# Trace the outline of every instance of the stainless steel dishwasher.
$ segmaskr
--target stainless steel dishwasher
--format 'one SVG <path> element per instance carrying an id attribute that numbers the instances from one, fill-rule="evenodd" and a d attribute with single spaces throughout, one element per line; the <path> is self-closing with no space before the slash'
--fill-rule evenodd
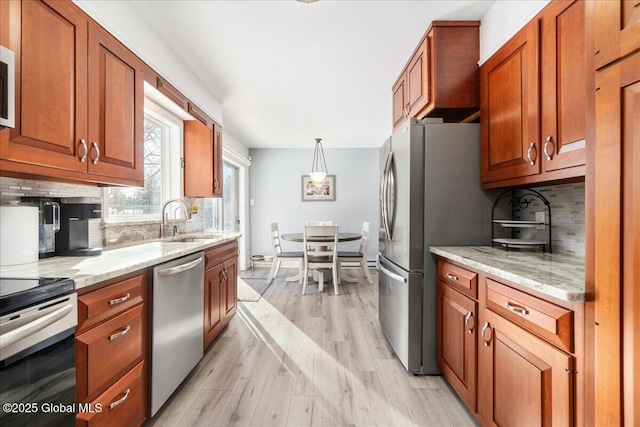
<path id="1" fill-rule="evenodd" d="M 201 359 L 203 355 L 203 323 L 204 287 L 204 252 L 199 252 L 156 266 L 153 271 L 152 344 L 151 406 L 151 417 L 156 413 Z"/>

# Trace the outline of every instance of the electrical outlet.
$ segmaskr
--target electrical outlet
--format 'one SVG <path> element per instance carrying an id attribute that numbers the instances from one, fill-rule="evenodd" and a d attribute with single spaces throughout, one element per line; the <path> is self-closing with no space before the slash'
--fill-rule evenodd
<path id="1" fill-rule="evenodd" d="M 535 212 L 535 221 L 545 223 L 545 212 L 543 211 L 539 212 Z M 545 225 L 544 224 L 542 225 L 538 225 L 537 224 L 536 229 L 540 230 L 544 230 L 545 229 Z"/>

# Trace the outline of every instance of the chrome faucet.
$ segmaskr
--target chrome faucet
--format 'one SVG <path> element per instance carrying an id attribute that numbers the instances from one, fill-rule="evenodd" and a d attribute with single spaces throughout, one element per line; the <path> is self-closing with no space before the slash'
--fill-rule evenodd
<path id="1" fill-rule="evenodd" d="M 168 217 L 169 216 L 168 212 L 165 212 L 168 205 L 174 202 L 179 203 L 180 207 L 184 209 L 187 219 L 191 219 L 192 217 L 191 211 L 183 200 L 178 198 L 172 198 L 165 202 L 162 208 L 162 222 L 160 232 L 160 237 L 162 238 L 167 237 Z M 177 226 L 174 226 L 173 231 L 173 236 L 177 235 Z M 174 219 L 176 219 L 176 215 L 178 208 L 174 211 Z"/>

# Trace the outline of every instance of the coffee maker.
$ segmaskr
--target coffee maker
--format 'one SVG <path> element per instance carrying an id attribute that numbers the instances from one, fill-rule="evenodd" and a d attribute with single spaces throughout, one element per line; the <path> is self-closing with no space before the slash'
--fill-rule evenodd
<path id="1" fill-rule="evenodd" d="M 21 197 L 21 202 L 38 207 L 39 227 L 39 246 L 38 253 L 40 259 L 55 256 L 55 238 L 56 234 L 60 229 L 60 206 L 53 198 L 43 197 Z"/>
<path id="2" fill-rule="evenodd" d="M 60 206 L 60 230 L 56 235 L 56 255 L 69 256 L 93 256 L 102 254 L 102 232 L 101 228 L 102 208 L 102 199 L 98 197 L 66 197 L 58 199 Z"/>

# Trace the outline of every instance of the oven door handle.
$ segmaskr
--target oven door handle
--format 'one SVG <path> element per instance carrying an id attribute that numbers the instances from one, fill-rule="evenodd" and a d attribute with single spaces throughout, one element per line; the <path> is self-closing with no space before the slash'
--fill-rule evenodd
<path id="1" fill-rule="evenodd" d="M 56 310 L 38 318 L 14 330 L 4 333 L 0 333 L 0 349 L 5 348 L 27 337 L 32 335 L 50 325 L 61 319 L 71 312 L 74 308 L 73 304 L 68 304 Z"/>

